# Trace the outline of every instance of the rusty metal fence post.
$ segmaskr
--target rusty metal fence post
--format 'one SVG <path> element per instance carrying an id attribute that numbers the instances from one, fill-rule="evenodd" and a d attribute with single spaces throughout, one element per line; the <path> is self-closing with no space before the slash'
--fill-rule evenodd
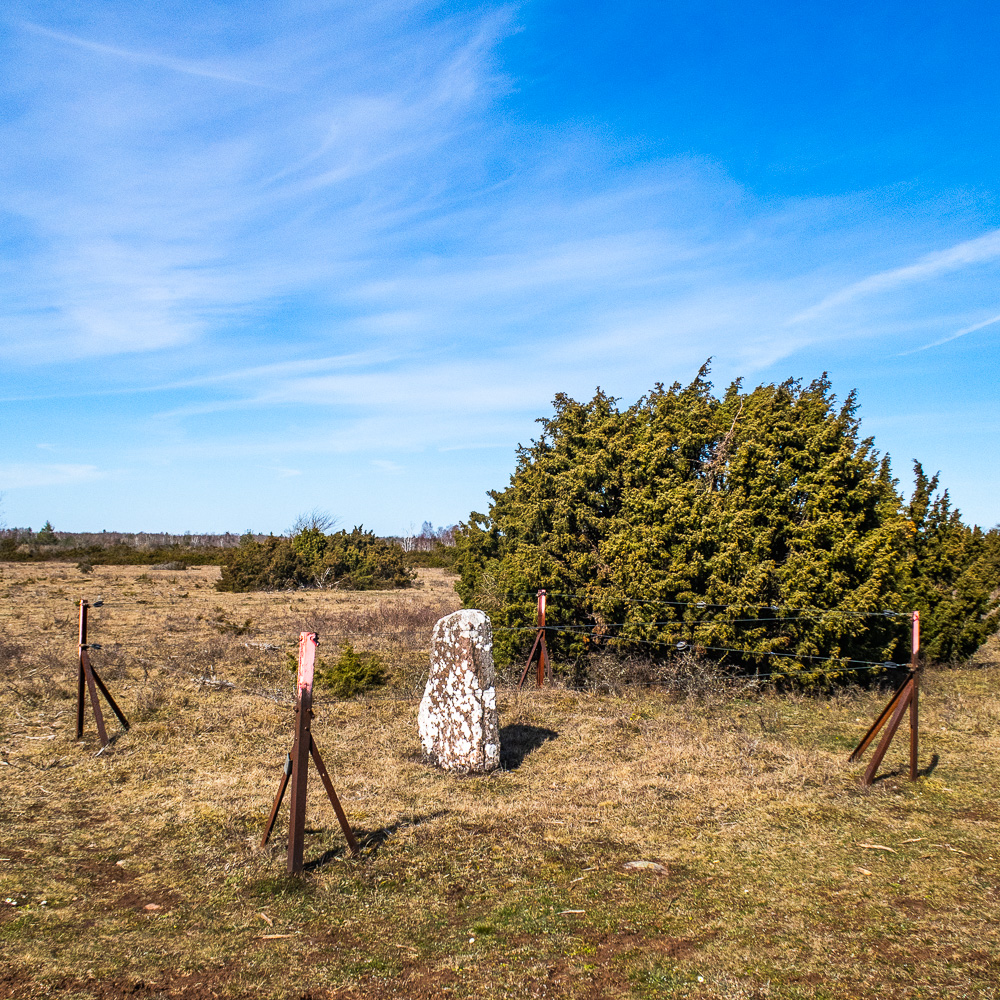
<path id="1" fill-rule="evenodd" d="M 863 777 L 863 785 L 870 786 L 907 709 L 909 713 L 910 739 L 909 744 L 909 779 L 914 782 L 918 775 L 918 754 L 919 720 L 918 711 L 920 622 L 918 610 L 911 613 L 911 654 L 909 676 L 897 689 L 890 700 L 849 758 L 850 762 L 858 761 L 888 721 L 886 730 L 877 746 Z"/>
<path id="2" fill-rule="evenodd" d="M 90 606 L 88 600 L 81 600 L 79 619 L 79 647 L 76 726 L 76 738 L 81 739 L 84 729 L 84 705 L 87 693 L 90 698 L 96 727 L 102 747 L 107 747 L 112 740 L 108 737 L 98 696 L 98 690 L 102 693 L 125 731 L 129 730 L 130 724 L 90 661 L 89 652 L 91 648 L 101 648 L 97 643 L 88 643 L 88 612 Z"/>
<path id="3" fill-rule="evenodd" d="M 287 852 L 288 872 L 293 873 L 302 871 L 306 809 L 309 753 L 311 735 L 312 697 L 317 639 L 315 633 L 302 633 L 300 637 L 296 691 L 295 730 L 291 755 L 292 762 L 289 833 Z"/>
<path id="4" fill-rule="evenodd" d="M 360 849 L 311 733 L 312 712 L 312 694 L 318 637 L 314 632 L 301 632 L 299 640 L 298 667 L 296 687 L 295 731 L 292 752 L 287 755 L 283 772 L 260 846 L 266 846 L 276 821 L 287 787 L 291 785 L 289 834 L 287 852 L 287 869 L 290 874 L 299 874 L 303 869 L 303 862 L 309 759 L 312 758 L 335 812 L 352 854 L 357 855 Z"/>
<path id="5" fill-rule="evenodd" d="M 552 674 L 551 661 L 548 653 L 545 635 L 546 629 L 546 616 L 547 594 L 546 590 L 540 588 L 537 592 L 537 617 L 536 636 L 528 658 L 518 684 L 518 690 L 520 691 L 530 670 L 532 663 L 536 662 L 536 687 L 541 688 L 546 680 L 551 681 Z"/>
<path id="6" fill-rule="evenodd" d="M 918 707 L 919 691 L 919 664 L 920 622 L 919 611 L 913 611 L 911 622 L 911 657 L 910 666 L 912 678 L 912 692 L 909 703 L 910 741 L 910 747 L 909 776 L 911 781 L 915 781 L 918 775 L 918 749 L 919 727 Z"/>

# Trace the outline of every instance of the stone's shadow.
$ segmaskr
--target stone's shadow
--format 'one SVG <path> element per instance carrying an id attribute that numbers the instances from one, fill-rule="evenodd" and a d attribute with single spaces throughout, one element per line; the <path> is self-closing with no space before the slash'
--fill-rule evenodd
<path id="1" fill-rule="evenodd" d="M 450 810 L 440 810 L 433 813 L 412 817 L 372 831 L 367 831 L 358 827 L 352 827 L 361 849 L 361 858 L 371 858 L 375 856 L 379 848 L 401 829 L 418 826 L 449 814 Z M 340 848 L 327 850 L 319 857 L 303 864 L 303 870 L 313 871 L 334 860 L 353 857 L 345 842 Z M 315 831 L 307 829 L 307 833 Z"/>
<path id="2" fill-rule="evenodd" d="M 549 741 L 557 737 L 558 733 L 550 729 L 535 726 L 514 724 L 500 728 L 500 767 L 506 770 L 514 770 L 522 764 L 527 755 Z"/>

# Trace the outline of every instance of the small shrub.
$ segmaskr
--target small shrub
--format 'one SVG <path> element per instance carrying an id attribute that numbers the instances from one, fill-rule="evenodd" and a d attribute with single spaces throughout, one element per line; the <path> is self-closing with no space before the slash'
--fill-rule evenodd
<path id="1" fill-rule="evenodd" d="M 76 568 L 83 574 L 89 574 L 93 572 L 93 565 L 88 561 L 82 560 L 76 564 Z"/>
<path id="2" fill-rule="evenodd" d="M 337 660 L 331 665 L 321 659 L 317 665 L 316 680 L 317 686 L 329 691 L 338 698 L 348 698 L 383 685 L 386 679 L 384 665 L 380 657 L 372 653 L 357 653 L 351 644 L 344 644 Z"/>
<path id="3" fill-rule="evenodd" d="M 215 585 L 219 591 L 242 592 L 285 589 L 298 586 L 305 586 L 309 580 L 308 569 L 292 547 L 292 540 L 286 538 L 270 537 L 261 542 L 256 541 L 249 533 L 241 538 L 240 546 L 226 553 L 222 566 L 221 576 Z"/>
<path id="4" fill-rule="evenodd" d="M 242 623 L 230 618 L 222 607 L 217 606 L 213 609 L 215 613 L 210 623 L 221 635 L 242 636 L 254 634 L 255 628 L 252 618 L 247 617 Z"/>
<path id="5" fill-rule="evenodd" d="M 343 531 L 324 536 L 316 529 L 308 529 L 291 540 L 296 552 L 301 553 L 313 574 L 313 584 L 320 586 L 327 586 L 350 590 L 390 589 L 412 586 L 413 574 L 406 566 L 404 554 L 400 544 L 376 537 L 372 532 L 356 526 L 350 533 Z"/>

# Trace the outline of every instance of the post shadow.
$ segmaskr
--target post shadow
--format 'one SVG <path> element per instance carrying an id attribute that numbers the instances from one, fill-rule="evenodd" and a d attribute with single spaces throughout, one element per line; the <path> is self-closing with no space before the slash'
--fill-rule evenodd
<path id="1" fill-rule="evenodd" d="M 361 851 L 370 858 L 375 856 L 381 846 L 400 830 L 425 824 L 435 819 L 449 814 L 451 810 L 438 810 L 438 811 L 404 820 L 370 831 L 355 826 L 354 830 Z M 321 856 L 302 865 L 304 871 L 313 871 L 332 861 L 348 856 L 348 847 L 344 845 L 324 852 Z"/>
<path id="2" fill-rule="evenodd" d="M 885 781 L 903 777 L 907 772 L 906 768 L 901 765 L 892 770 L 884 772 L 874 777 L 871 783 L 873 786 Z M 931 756 L 929 764 L 917 772 L 918 776 L 928 777 L 935 770 L 940 760 L 939 755 L 935 753 Z"/>
<path id="3" fill-rule="evenodd" d="M 927 777 L 931 775 L 936 768 L 940 760 L 939 754 L 933 753 L 929 763 L 925 768 L 919 770 L 918 773 L 920 776 Z"/>

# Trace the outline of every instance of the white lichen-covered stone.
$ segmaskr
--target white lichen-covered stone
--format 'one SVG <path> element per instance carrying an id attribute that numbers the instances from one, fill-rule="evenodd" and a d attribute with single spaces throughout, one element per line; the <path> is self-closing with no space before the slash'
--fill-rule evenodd
<path id="1" fill-rule="evenodd" d="M 489 772 L 499 765 L 499 734 L 494 665 L 492 654 L 492 632 L 489 618 L 479 610 L 461 610 L 438 620 L 433 631 L 430 674 L 418 714 L 419 731 L 425 754 L 443 769 L 465 772 Z"/>

